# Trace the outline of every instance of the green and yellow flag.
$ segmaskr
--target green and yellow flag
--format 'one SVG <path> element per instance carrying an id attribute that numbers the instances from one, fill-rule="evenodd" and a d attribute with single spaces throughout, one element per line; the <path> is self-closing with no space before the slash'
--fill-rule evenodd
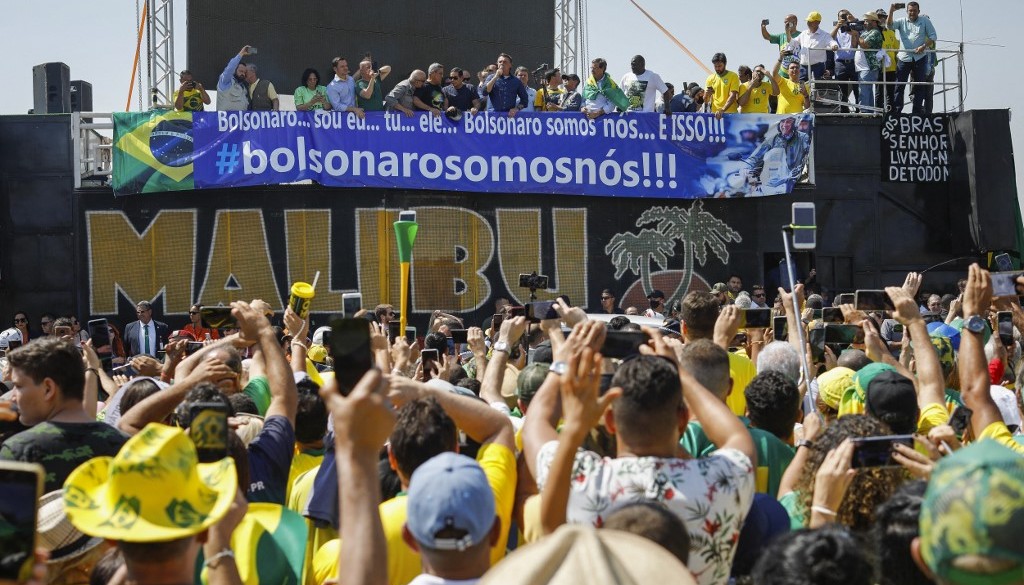
<path id="1" fill-rule="evenodd" d="M 114 113 L 113 174 L 113 189 L 116 195 L 194 189 L 193 164 L 194 150 L 191 112 L 182 112 L 155 110 L 148 112 L 137 112 Z"/>
<path id="2" fill-rule="evenodd" d="M 302 585 L 307 533 L 306 519 L 293 511 L 276 504 L 264 503 L 251 503 L 245 517 L 233 533 L 231 543 L 242 582 L 246 585 L 272 584 L 277 585 Z M 197 560 L 197 583 L 207 584 L 202 552 Z"/>

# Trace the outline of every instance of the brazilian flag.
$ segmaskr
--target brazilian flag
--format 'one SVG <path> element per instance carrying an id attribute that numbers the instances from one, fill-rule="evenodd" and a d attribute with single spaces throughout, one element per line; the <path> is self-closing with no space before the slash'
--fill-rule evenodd
<path id="1" fill-rule="evenodd" d="M 272 584 L 277 585 L 302 585 L 307 533 L 306 520 L 301 515 L 280 505 L 268 503 L 251 503 L 244 518 L 232 534 L 231 545 L 242 582 L 246 585 Z M 196 583 L 208 584 L 203 555 L 201 551 L 196 564 Z"/>
<path id="2" fill-rule="evenodd" d="M 113 174 L 113 191 L 117 195 L 186 190 L 194 189 L 193 170 L 194 149 L 192 113 L 160 110 L 148 112 L 136 112 L 114 113 Z"/>

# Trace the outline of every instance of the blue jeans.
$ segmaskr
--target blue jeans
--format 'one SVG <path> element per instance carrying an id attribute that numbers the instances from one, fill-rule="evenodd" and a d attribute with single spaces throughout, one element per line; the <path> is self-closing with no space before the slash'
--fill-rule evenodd
<path id="1" fill-rule="evenodd" d="M 915 81 L 925 81 L 928 77 L 930 66 L 927 55 L 919 59 L 910 61 L 898 61 L 896 75 L 898 83 L 905 84 L 912 73 Z M 927 97 L 931 94 L 932 86 L 916 86 L 913 95 L 913 114 L 926 114 L 926 107 Z M 898 85 L 895 93 L 892 112 L 900 113 L 903 107 L 906 85 Z"/>
<path id="2" fill-rule="evenodd" d="M 834 78 L 838 81 L 842 81 L 853 82 L 858 80 L 858 76 L 852 59 L 848 60 L 842 60 L 836 59 L 836 69 Z M 854 93 L 854 102 L 859 103 L 858 85 L 851 83 L 844 83 L 838 86 L 841 96 L 840 101 L 847 102 L 851 93 Z M 842 112 L 850 112 L 849 108 L 844 106 Z"/>
<path id="3" fill-rule="evenodd" d="M 861 83 L 859 87 L 858 105 L 873 107 L 875 104 L 874 93 L 879 86 L 875 86 L 862 82 L 872 82 L 878 80 L 879 70 L 871 70 L 858 72 L 858 78 Z M 867 113 L 867 111 L 863 111 L 860 113 Z"/>
<path id="4" fill-rule="evenodd" d="M 811 65 L 810 69 L 813 74 L 815 79 L 820 79 L 824 76 L 825 68 L 825 63 L 823 62 L 817 64 Z M 800 81 L 805 82 L 809 81 L 807 65 L 800 65 Z"/>

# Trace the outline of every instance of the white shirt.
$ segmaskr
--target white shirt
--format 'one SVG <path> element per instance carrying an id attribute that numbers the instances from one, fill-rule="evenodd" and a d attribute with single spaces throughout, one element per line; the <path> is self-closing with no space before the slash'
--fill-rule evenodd
<path id="1" fill-rule="evenodd" d="M 656 103 L 659 96 L 669 89 L 660 75 L 650 70 L 646 70 L 640 76 L 636 75 L 631 71 L 626 73 L 621 79 L 620 87 L 630 102 L 630 111 L 654 112 Z"/>
<path id="2" fill-rule="evenodd" d="M 789 43 L 789 49 L 795 52 L 799 50 L 800 56 L 800 63 L 804 66 L 814 65 L 826 62 L 826 53 L 825 49 L 837 49 L 838 45 L 831 36 L 820 27 L 814 34 L 807 29 Z"/>
<path id="3" fill-rule="evenodd" d="M 463 580 L 456 580 L 448 579 L 424 573 L 411 580 L 408 585 L 476 585 L 480 580 L 480 578 Z"/>
<path id="4" fill-rule="evenodd" d="M 140 326 L 138 336 L 138 341 L 140 350 L 140 354 L 146 354 L 146 332 L 148 328 L 149 350 L 150 350 L 148 354 L 155 357 L 158 349 L 158 344 L 155 323 L 152 319 L 148 324 L 144 324 L 140 321 Z"/>

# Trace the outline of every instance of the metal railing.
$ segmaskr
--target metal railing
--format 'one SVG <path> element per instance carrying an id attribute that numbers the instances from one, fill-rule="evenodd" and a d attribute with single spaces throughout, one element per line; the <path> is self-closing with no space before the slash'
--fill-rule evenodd
<path id="1" fill-rule="evenodd" d="M 111 137 L 101 134 L 98 130 L 108 130 L 112 132 L 114 127 L 111 113 L 85 112 L 72 112 L 71 123 L 73 167 L 76 169 L 74 185 L 76 189 L 86 186 L 102 186 L 108 183 L 112 174 L 112 159 L 113 141 Z"/>
<path id="2" fill-rule="evenodd" d="M 934 75 L 932 81 L 908 80 L 904 82 L 894 81 L 850 81 L 833 79 L 815 78 L 811 68 L 807 67 L 812 96 L 809 111 L 819 115 L 874 116 L 885 114 L 897 92 L 907 91 L 902 104 L 912 103 L 907 88 L 923 87 L 932 92 L 932 100 L 941 95 L 943 112 L 957 111 L 962 112 L 964 108 L 964 98 L 962 82 L 963 74 L 963 55 L 962 47 L 955 50 L 945 49 L 928 49 L 922 53 L 929 55 L 934 54 L 938 57 L 933 67 Z M 853 101 L 846 101 L 829 97 L 822 91 L 821 86 L 837 88 L 843 86 L 851 87 L 850 96 L 854 95 L 852 89 L 863 85 L 887 87 L 892 91 L 887 91 L 885 107 L 865 106 Z M 848 112 L 820 111 L 815 109 L 816 104 L 856 110 Z M 946 65 L 953 58 L 956 62 L 956 73 L 955 80 L 951 80 L 947 74 Z M 956 91 L 958 100 L 952 111 L 949 106 L 948 93 Z M 877 53 L 879 49 L 848 48 L 839 50 L 854 52 L 868 52 Z M 898 54 L 903 51 L 892 48 L 893 57 L 898 65 Z M 824 53 L 828 49 L 807 49 L 811 51 Z M 885 63 L 879 63 L 883 68 Z M 895 75 L 895 69 L 891 74 Z"/>

